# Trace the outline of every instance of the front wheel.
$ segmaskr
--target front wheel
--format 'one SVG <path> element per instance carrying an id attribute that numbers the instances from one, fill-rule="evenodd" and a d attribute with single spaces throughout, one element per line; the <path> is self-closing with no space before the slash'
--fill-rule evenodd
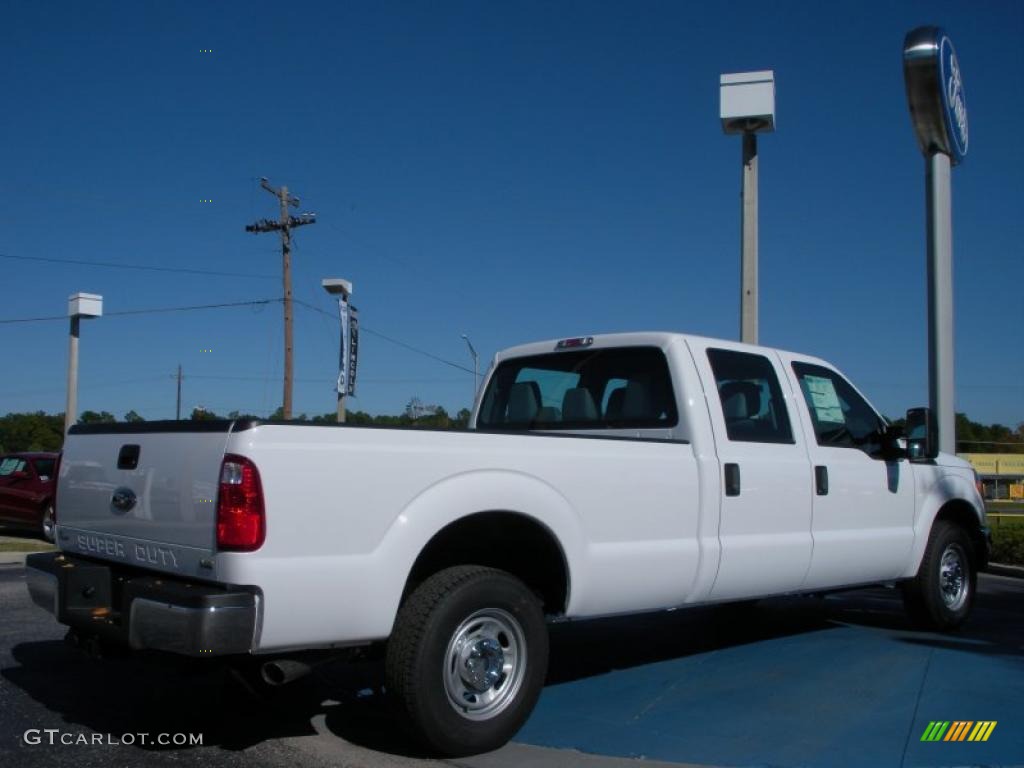
<path id="1" fill-rule="evenodd" d="M 934 630 L 948 630 L 957 628 L 968 618 L 973 602 L 976 588 L 977 572 L 974 562 L 972 543 L 966 531 L 958 525 L 944 521 L 938 521 L 933 525 L 919 571 L 914 579 L 904 585 L 903 590 L 905 606 L 912 620 L 922 628 Z"/>
<path id="2" fill-rule="evenodd" d="M 520 580 L 503 571 L 477 566 L 460 566 L 442 570 L 419 585 L 402 605 L 387 649 L 386 674 L 388 689 L 403 707 L 420 739 L 445 756 L 461 756 L 493 750 L 505 744 L 525 722 L 538 699 L 546 674 L 548 654 L 547 632 L 539 600 Z"/>

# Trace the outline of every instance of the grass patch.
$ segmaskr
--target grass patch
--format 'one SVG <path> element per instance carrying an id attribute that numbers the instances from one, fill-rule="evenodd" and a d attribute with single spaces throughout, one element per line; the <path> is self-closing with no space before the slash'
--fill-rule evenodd
<path id="1" fill-rule="evenodd" d="M 1024 516 L 1012 516 L 994 517 L 990 516 L 989 521 L 993 543 L 991 561 L 997 563 L 1024 566 Z"/>
<path id="2" fill-rule="evenodd" d="M 48 551 L 55 549 L 55 547 L 47 542 L 28 540 L 0 540 L 0 552 L 25 552 Z"/>

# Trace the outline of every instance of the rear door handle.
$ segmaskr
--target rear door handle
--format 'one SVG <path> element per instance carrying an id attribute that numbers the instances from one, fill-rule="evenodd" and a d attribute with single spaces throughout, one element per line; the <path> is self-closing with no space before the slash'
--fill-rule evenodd
<path id="1" fill-rule="evenodd" d="M 736 496 L 740 495 L 741 489 L 741 478 L 739 465 L 735 463 L 726 463 L 724 466 L 725 496 Z"/>
<path id="2" fill-rule="evenodd" d="M 815 466 L 815 476 L 816 494 L 820 496 L 827 495 L 829 491 L 828 470 L 826 466 L 820 465 Z"/>

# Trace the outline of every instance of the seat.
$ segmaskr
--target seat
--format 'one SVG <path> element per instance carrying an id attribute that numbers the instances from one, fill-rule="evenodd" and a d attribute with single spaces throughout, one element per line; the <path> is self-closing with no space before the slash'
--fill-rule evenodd
<path id="1" fill-rule="evenodd" d="M 507 410 L 507 421 L 511 423 L 530 423 L 536 418 L 540 408 L 540 392 L 539 385 L 534 380 L 514 383 L 510 389 Z"/>
<path id="2" fill-rule="evenodd" d="M 761 426 L 755 417 L 760 413 L 761 405 L 761 389 L 757 384 L 747 381 L 734 381 L 724 384 L 719 391 L 719 396 L 722 403 L 723 411 L 728 433 L 730 439 L 752 439 L 761 431 Z"/>
<path id="3" fill-rule="evenodd" d="M 559 422 L 561 418 L 561 413 L 558 408 L 551 406 L 540 407 L 536 420 L 539 423 L 547 424 Z"/>
<path id="4" fill-rule="evenodd" d="M 625 397 L 625 387 L 621 387 L 612 391 L 609 396 L 605 412 L 605 418 L 609 421 L 614 421 L 622 419 L 623 406 Z"/>
<path id="5" fill-rule="evenodd" d="M 629 420 L 641 421 L 649 421 L 652 417 L 652 401 L 649 387 L 642 382 L 630 381 L 625 388 L 622 412 L 622 418 Z"/>
<path id="6" fill-rule="evenodd" d="M 579 422 L 596 421 L 598 417 L 598 411 L 592 395 L 586 388 L 578 387 L 567 390 L 563 398 L 562 413 L 564 422 Z"/>

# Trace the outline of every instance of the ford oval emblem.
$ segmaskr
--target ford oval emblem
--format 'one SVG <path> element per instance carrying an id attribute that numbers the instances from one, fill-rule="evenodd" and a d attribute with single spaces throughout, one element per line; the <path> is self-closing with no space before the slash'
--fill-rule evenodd
<path id="1" fill-rule="evenodd" d="M 136 504 L 137 500 L 137 496 L 130 488 L 124 487 L 120 487 L 114 493 L 111 502 L 112 506 L 116 511 L 124 513 L 130 511 Z"/>

